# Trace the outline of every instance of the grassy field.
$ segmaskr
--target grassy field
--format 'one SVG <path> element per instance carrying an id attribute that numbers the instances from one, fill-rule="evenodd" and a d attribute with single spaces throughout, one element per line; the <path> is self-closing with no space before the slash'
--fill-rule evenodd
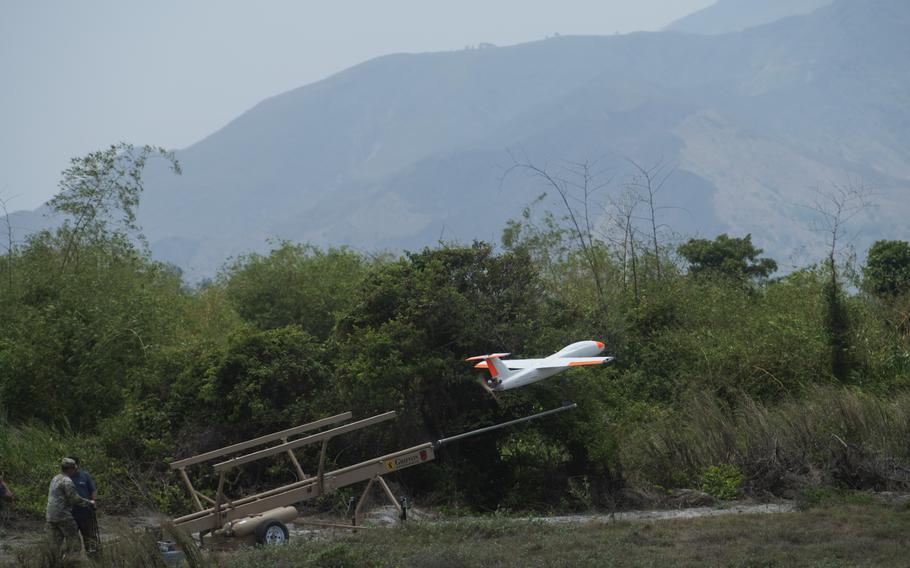
<path id="1" fill-rule="evenodd" d="M 498 518 L 411 526 L 398 530 L 375 530 L 319 542 L 297 542 L 280 549 L 243 551 L 221 561 L 233 568 L 260 566 L 323 566 L 328 567 L 393 566 L 433 567 L 456 566 L 707 566 L 761 567 L 784 566 L 838 567 L 859 566 L 908 566 L 910 546 L 910 506 L 842 501 L 794 513 L 732 516 L 636 523 L 561 525 Z"/>
<path id="2" fill-rule="evenodd" d="M 797 567 L 910 566 L 910 500 L 886 503 L 865 494 L 816 496 L 804 511 L 775 514 L 734 514 L 723 516 L 644 522 L 598 522 L 562 524 L 497 517 L 414 522 L 402 528 L 382 528 L 351 533 L 340 531 L 331 537 L 308 540 L 296 535 L 288 546 L 264 549 L 250 548 L 218 553 L 193 552 L 190 566 L 202 568 L 303 567 L 351 567 L 548 566 L 586 566 L 635 567 L 640 566 Z M 89 566 L 130 566 L 165 567 L 151 534 L 135 533 L 121 537 L 119 546 L 107 545 L 105 558 Z M 52 565 L 42 546 L 20 551 L 3 564 L 43 568 Z"/>

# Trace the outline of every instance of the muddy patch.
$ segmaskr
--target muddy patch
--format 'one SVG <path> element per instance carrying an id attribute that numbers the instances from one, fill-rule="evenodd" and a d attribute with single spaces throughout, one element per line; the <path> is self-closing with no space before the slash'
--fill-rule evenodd
<path id="1" fill-rule="evenodd" d="M 641 522 L 680 519 L 689 519 L 727 515 L 750 514 L 769 514 L 795 512 L 796 504 L 792 502 L 781 502 L 779 503 L 751 504 L 731 504 L 708 507 L 695 507 L 671 510 L 657 510 L 625 511 L 606 514 L 530 517 L 529 520 L 558 524 L 567 523 L 582 523 Z"/>

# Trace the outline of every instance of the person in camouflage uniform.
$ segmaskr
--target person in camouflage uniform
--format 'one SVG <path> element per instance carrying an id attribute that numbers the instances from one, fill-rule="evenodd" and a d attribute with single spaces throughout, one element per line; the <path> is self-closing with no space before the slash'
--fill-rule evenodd
<path id="1" fill-rule="evenodd" d="M 57 559 L 67 561 L 78 558 L 81 552 L 81 544 L 78 529 L 72 514 L 72 506 L 79 505 L 94 507 L 95 501 L 83 498 L 78 493 L 75 485 L 71 477 L 76 471 L 76 462 L 69 458 L 64 458 L 61 462 L 61 473 L 55 476 L 50 482 L 46 515 L 50 543 Z"/>

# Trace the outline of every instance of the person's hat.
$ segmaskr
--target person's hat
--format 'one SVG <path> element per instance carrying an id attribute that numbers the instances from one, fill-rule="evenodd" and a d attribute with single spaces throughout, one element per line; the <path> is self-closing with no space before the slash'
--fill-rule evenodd
<path id="1" fill-rule="evenodd" d="M 61 469 L 75 468 L 76 466 L 76 461 L 70 458 L 63 458 L 61 461 L 60 465 Z"/>

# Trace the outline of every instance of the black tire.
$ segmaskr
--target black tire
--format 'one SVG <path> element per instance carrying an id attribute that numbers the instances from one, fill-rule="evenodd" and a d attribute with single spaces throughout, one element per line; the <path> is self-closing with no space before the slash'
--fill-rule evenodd
<path id="1" fill-rule="evenodd" d="M 289 539 L 289 532 L 287 526 L 282 522 L 275 520 L 270 520 L 259 525 L 255 530 L 256 540 L 260 545 L 282 545 L 287 543 Z"/>

